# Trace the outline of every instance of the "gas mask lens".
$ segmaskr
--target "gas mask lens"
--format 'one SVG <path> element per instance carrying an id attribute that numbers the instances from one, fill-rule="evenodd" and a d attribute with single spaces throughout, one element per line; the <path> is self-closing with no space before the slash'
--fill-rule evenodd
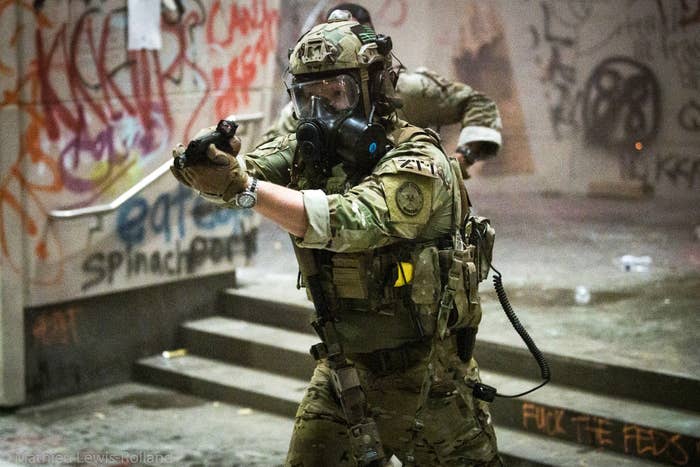
<path id="1" fill-rule="evenodd" d="M 360 90 L 356 81 L 350 75 L 342 74 L 336 76 L 317 80 L 292 83 L 289 87 L 296 114 L 299 119 L 305 119 L 317 117 L 320 109 L 314 109 L 313 107 L 321 106 L 323 113 L 332 119 L 349 115 L 359 102 Z"/>

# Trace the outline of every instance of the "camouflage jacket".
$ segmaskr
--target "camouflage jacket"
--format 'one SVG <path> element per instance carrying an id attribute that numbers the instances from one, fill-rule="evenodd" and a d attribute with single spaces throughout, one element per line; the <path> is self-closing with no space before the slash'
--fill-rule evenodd
<path id="1" fill-rule="evenodd" d="M 320 249 L 318 256 L 325 265 L 324 289 L 331 307 L 342 311 L 342 318 L 337 326 L 339 335 L 347 352 L 367 352 L 382 348 L 396 347 L 431 334 L 434 328 L 440 290 L 440 273 L 437 261 L 437 242 L 447 240 L 467 204 L 460 196 L 461 177 L 441 149 L 436 139 L 427 133 L 396 119 L 388 130 L 389 139 L 395 146 L 376 165 L 371 173 L 355 177 L 336 166 L 329 177 L 320 184 L 311 180 L 295 158 L 296 139 L 294 134 L 281 137 L 260 146 L 245 156 L 248 171 L 259 179 L 300 189 L 310 225 L 303 238 L 294 239 L 298 247 Z M 410 287 L 396 286 L 397 274 L 404 275 L 406 271 L 397 271 L 397 263 L 412 264 Z M 435 253 L 430 261 L 418 260 L 426 248 Z M 406 303 L 412 299 L 415 305 L 410 309 Z M 417 327 L 416 318 L 422 322 Z"/>
<path id="2" fill-rule="evenodd" d="M 502 145 L 501 130 L 501 118 L 496 104 L 489 98 L 465 84 L 458 82 L 450 82 L 438 74 L 425 68 L 419 68 L 414 72 L 403 72 L 399 74 L 396 90 L 404 105 L 397 113 L 400 118 L 416 126 L 438 128 L 444 125 L 459 123 L 462 128 L 458 141 L 458 148 L 472 142 L 488 142 L 498 147 Z M 262 135 L 259 145 L 269 142 L 280 136 L 296 132 L 297 121 L 294 117 L 292 104 L 290 103 L 281 110 L 278 120 Z"/>
<path id="3" fill-rule="evenodd" d="M 448 233 L 452 224 L 453 186 L 457 181 L 447 158 L 434 138 L 426 133 L 420 133 L 417 137 L 397 145 L 378 162 L 370 174 L 353 183 L 352 175 L 345 174 L 340 166 L 333 168 L 332 174 L 320 189 L 303 174 L 295 179 L 293 172 L 296 139 L 293 133 L 263 144 L 245 156 L 247 166 L 252 175 L 260 179 L 302 190 L 310 226 L 304 238 L 297 243 L 303 247 L 327 249 L 336 252 L 359 251 L 380 247 L 401 240 L 417 240 L 430 239 Z M 402 132 L 414 128 L 398 118 L 388 131 L 390 142 L 396 143 Z M 411 183 L 411 193 L 402 192 L 401 187 Z M 412 198 L 414 206 L 409 206 L 408 198 Z"/>

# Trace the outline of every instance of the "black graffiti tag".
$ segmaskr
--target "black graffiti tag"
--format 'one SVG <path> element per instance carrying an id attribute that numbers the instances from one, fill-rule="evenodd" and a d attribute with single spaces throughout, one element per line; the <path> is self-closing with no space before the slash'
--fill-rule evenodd
<path id="1" fill-rule="evenodd" d="M 700 104 L 694 100 L 692 100 L 683 106 L 679 112 L 678 117 L 679 125 L 685 130 L 691 132 L 700 132 Z"/>
<path id="2" fill-rule="evenodd" d="M 661 117 L 660 94 L 660 86 L 653 72 L 646 66 L 626 57 L 611 57 L 600 63 L 593 71 L 587 81 L 584 92 L 583 118 L 586 140 L 589 144 L 611 148 L 617 148 L 629 146 L 635 142 L 650 143 L 657 137 Z"/>
<path id="3" fill-rule="evenodd" d="M 700 23 L 700 0 L 695 0 L 695 4 L 693 9 L 691 0 L 681 0 L 682 9 L 685 15 L 679 20 L 679 24 L 683 27 L 696 23 Z"/>

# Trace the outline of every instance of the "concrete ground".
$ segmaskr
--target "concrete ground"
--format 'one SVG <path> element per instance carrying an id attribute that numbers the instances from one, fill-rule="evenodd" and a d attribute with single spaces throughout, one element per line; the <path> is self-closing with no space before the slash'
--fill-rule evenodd
<path id="1" fill-rule="evenodd" d="M 512 304 L 542 349 L 551 352 L 700 378 L 700 349 L 697 332 L 700 327 L 700 244 L 695 230 L 700 224 L 700 203 L 691 201 L 680 204 L 664 200 L 622 201 L 580 198 L 492 197 L 474 200 L 479 212 L 493 219 L 497 232 L 494 262 L 502 274 Z M 480 286 L 484 292 L 485 312 L 481 331 L 491 339 L 503 341 L 520 339 L 512 332 L 502 332 L 509 327 L 490 284 Z M 649 258 L 651 263 L 646 271 L 627 270 L 620 262 L 624 255 Z M 590 294 L 590 302 L 584 305 L 575 303 L 575 289 L 584 286 Z"/>
<path id="2" fill-rule="evenodd" d="M 68 465 L 77 467 L 100 466 L 149 466 L 153 465 L 202 466 L 269 466 L 283 464 L 293 424 L 291 419 L 259 412 L 247 408 L 201 399 L 169 390 L 136 383 L 128 383 L 102 389 L 88 394 L 68 398 L 0 415 L 0 465 Z"/>
<path id="3" fill-rule="evenodd" d="M 497 231 L 494 264 L 501 271 L 512 305 L 540 347 L 546 351 L 700 378 L 700 348 L 696 334 L 700 326 L 700 247 L 695 231 L 700 222 L 700 203 L 691 201 L 679 203 L 658 199 L 627 201 L 529 195 L 485 195 L 471 194 L 477 213 L 490 217 Z M 0 415 L 0 459 L 18 465 L 180 465 L 279 465 L 283 460 L 292 426 L 291 420 L 138 384 L 124 384 L 87 394 Z M 241 272 L 242 279 L 269 274 L 271 294 L 277 289 L 293 292 L 297 269 L 287 236 L 267 222 L 262 222 L 256 265 Z M 489 283 L 482 284 L 485 313 L 480 332 L 485 338 L 506 342 L 519 342 L 499 307 Z M 627 270 L 620 262 L 624 255 L 649 256 L 651 263 L 644 271 Z M 576 304 L 575 287 L 584 286 L 591 296 L 587 304 Z"/>

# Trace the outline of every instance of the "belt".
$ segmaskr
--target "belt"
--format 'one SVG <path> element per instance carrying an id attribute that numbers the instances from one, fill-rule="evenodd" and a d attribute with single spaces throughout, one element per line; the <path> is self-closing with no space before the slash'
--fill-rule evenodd
<path id="1" fill-rule="evenodd" d="M 404 371 L 413 366 L 428 354 L 429 350 L 429 342 L 424 343 L 420 342 L 392 349 L 382 349 L 369 353 L 360 353 L 349 355 L 351 360 L 368 369 L 373 373 L 380 375 L 384 375 L 400 371 Z"/>
<path id="2" fill-rule="evenodd" d="M 354 354 L 350 357 L 352 361 L 366 368 L 376 375 L 383 376 L 397 372 L 405 371 L 420 361 L 423 357 L 420 352 L 413 347 L 401 347 L 394 349 L 384 349 L 365 354 Z M 429 398 L 434 399 L 439 399 L 444 398 L 456 393 L 456 387 L 453 381 L 440 381 L 432 384 L 429 393 Z"/>

